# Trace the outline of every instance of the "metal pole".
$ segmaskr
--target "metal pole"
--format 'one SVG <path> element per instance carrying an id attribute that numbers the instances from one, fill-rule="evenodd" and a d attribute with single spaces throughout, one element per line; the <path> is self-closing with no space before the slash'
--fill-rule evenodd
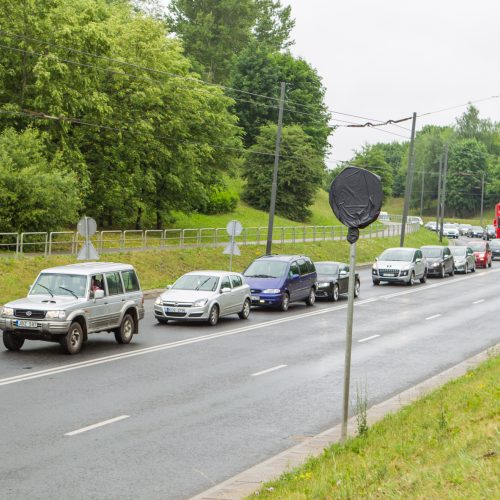
<path id="1" fill-rule="evenodd" d="M 445 147 L 444 158 L 443 180 L 442 203 L 441 219 L 440 224 L 440 229 L 439 233 L 440 243 L 442 240 L 444 220 L 446 192 L 447 168 L 448 164 L 448 146 L 446 143 Z"/>
<path id="2" fill-rule="evenodd" d="M 483 213 L 484 199 L 484 195 L 485 177 L 485 173 L 483 170 L 482 178 L 481 197 L 481 203 L 480 220 L 480 224 L 482 228 L 483 226 Z"/>
<path id="3" fill-rule="evenodd" d="M 442 154 L 439 159 L 439 169 L 438 186 L 437 201 L 436 222 L 436 234 L 440 233 L 439 232 L 438 227 L 439 227 L 439 223 L 441 210 L 441 189 L 442 181 L 441 183 L 442 178 L 443 158 Z"/>
<path id="4" fill-rule="evenodd" d="M 413 114 L 411 136 L 409 153 L 408 168 L 406 180 L 405 195 L 403 214 L 401 226 L 400 245 L 402 248 L 404 245 L 405 232 L 405 228 L 409 207 L 409 205 L 412 187 L 413 174 L 414 162 L 414 145 L 415 137 L 416 117 L 417 115 L 415 111 Z"/>
<path id="5" fill-rule="evenodd" d="M 348 288 L 348 305 L 347 316 L 346 339 L 344 374 L 343 403 L 343 413 L 341 431 L 341 441 L 345 441 L 347 438 L 347 425 L 349 410 L 349 399 L 350 377 L 352 342 L 353 314 L 354 297 L 355 275 L 356 243 L 352 243 L 350 246 L 350 268 Z"/>
<path id="6" fill-rule="evenodd" d="M 272 238 L 273 232 L 274 216 L 277 191 L 277 184 L 278 170 L 280 150 L 280 146 L 282 131 L 283 112 L 285 91 L 285 82 L 281 82 L 281 88 L 279 105 L 278 124 L 275 151 L 274 165 L 272 185 L 271 200 L 268 225 L 268 231 L 266 247 L 266 254 L 271 254 Z"/>
<path id="7" fill-rule="evenodd" d="M 422 176 L 421 191 L 420 210 L 420 217 L 422 217 L 423 213 L 423 207 L 424 189 L 424 184 L 425 174 L 425 170 L 422 170 Z"/>

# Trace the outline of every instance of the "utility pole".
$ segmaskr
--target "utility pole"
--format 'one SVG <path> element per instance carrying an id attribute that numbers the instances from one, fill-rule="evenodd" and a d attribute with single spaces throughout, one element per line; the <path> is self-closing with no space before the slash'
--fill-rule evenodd
<path id="1" fill-rule="evenodd" d="M 446 192 L 447 171 L 448 161 L 448 144 L 445 145 L 444 158 L 443 183 L 442 202 L 442 209 L 441 214 L 440 229 L 439 233 L 440 243 L 442 240 L 443 231 L 444 217 L 445 208 Z"/>
<path id="2" fill-rule="evenodd" d="M 439 169 L 438 186 L 437 203 L 436 224 L 436 233 L 439 234 L 439 225 L 441 210 L 441 192 L 442 178 L 443 160 L 443 156 L 441 155 L 439 159 Z"/>
<path id="3" fill-rule="evenodd" d="M 413 112 L 411 136 L 409 153 L 408 168 L 406 180 L 404 205 L 402 221 L 400 240 L 400 247 L 404 246 L 405 231 L 406 225 L 412 188 L 413 173 L 414 165 L 414 144 L 415 138 L 416 116 L 416 112 Z"/>
<path id="4" fill-rule="evenodd" d="M 282 129 L 283 114 L 285 90 L 285 82 L 281 82 L 281 88 L 279 105 L 278 122 L 277 135 L 276 139 L 275 152 L 273 176 L 272 184 L 271 199 L 268 226 L 268 231 L 266 247 L 266 254 L 271 254 L 274 218 L 276 200 L 277 190 L 277 183 L 280 148 Z"/>
<path id="5" fill-rule="evenodd" d="M 482 228 L 483 226 L 483 214 L 484 196 L 485 176 L 485 171 L 483 171 L 482 176 L 481 196 L 481 203 L 480 220 L 480 224 Z"/>
<path id="6" fill-rule="evenodd" d="M 424 184 L 425 174 L 425 170 L 422 170 L 422 176 L 421 191 L 420 210 L 420 217 L 422 217 L 423 213 L 423 207 L 424 189 Z"/>

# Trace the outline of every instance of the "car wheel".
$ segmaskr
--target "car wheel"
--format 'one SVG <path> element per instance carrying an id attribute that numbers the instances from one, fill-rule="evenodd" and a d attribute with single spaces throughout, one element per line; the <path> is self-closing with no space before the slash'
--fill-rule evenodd
<path id="1" fill-rule="evenodd" d="M 251 304 L 249 299 L 246 299 L 243 305 L 242 309 L 238 314 L 239 318 L 242 319 L 248 319 L 248 318 L 250 314 Z"/>
<path id="2" fill-rule="evenodd" d="M 314 305 L 316 296 L 315 295 L 315 291 L 314 287 L 311 287 L 309 294 L 305 301 L 305 302 L 307 306 L 312 306 Z"/>
<path id="3" fill-rule="evenodd" d="M 490 260 L 488 264 L 488 267 L 491 268 L 492 266 L 492 261 Z"/>
<path id="4" fill-rule="evenodd" d="M 333 287 L 330 297 L 331 295 L 331 300 L 335 302 L 338 301 L 339 297 L 339 289 L 338 284 L 334 283 Z"/>
<path id="5" fill-rule="evenodd" d="M 61 337 L 60 341 L 63 351 L 67 354 L 77 354 L 82 349 L 83 343 L 83 331 L 81 325 L 77 322 L 73 322 L 70 326 L 69 330 L 67 334 Z"/>
<path id="6" fill-rule="evenodd" d="M 471 271 L 473 274 L 476 270 L 476 266 L 475 263 Z"/>
<path id="7" fill-rule="evenodd" d="M 357 280 L 355 282 L 354 292 L 354 296 L 355 298 L 359 297 L 360 293 L 360 282 L 361 281 Z"/>
<path id="8" fill-rule="evenodd" d="M 371 280 L 373 281 L 373 285 L 377 286 L 380 285 L 380 280 L 375 279 Z"/>
<path id="9" fill-rule="evenodd" d="M 289 307 L 290 298 L 288 292 L 285 292 L 283 295 L 281 304 L 280 305 L 280 309 L 283 311 L 287 311 Z"/>
<path id="10" fill-rule="evenodd" d="M 466 262 L 464 269 L 464 274 L 468 274 L 469 270 L 468 269 L 468 265 Z"/>
<path id="11" fill-rule="evenodd" d="M 420 277 L 420 283 L 426 283 L 427 279 L 427 271 L 424 271 L 424 273 L 422 277 L 421 279 Z"/>
<path id="12" fill-rule="evenodd" d="M 213 305 L 209 313 L 208 322 L 210 326 L 216 326 L 218 322 L 219 318 L 219 309 L 217 305 Z"/>
<path id="13" fill-rule="evenodd" d="M 445 272 L 444 265 L 442 265 L 440 269 L 440 278 L 444 278 L 445 276 Z"/>
<path id="14" fill-rule="evenodd" d="M 24 344 L 25 338 L 21 336 L 14 334 L 10 332 L 5 332 L 4 330 L 3 335 L 3 341 L 4 345 L 8 350 L 13 351 L 19 351 Z"/>
<path id="15" fill-rule="evenodd" d="M 412 286 L 414 282 L 415 278 L 415 274 L 413 270 L 410 275 L 409 280 L 407 283 L 408 286 Z"/>
<path id="16" fill-rule="evenodd" d="M 133 334 L 135 327 L 134 319 L 130 314 L 126 314 L 123 319 L 119 328 L 114 331 L 115 339 L 120 344 L 128 344 L 132 341 Z"/>
<path id="17" fill-rule="evenodd" d="M 168 323 L 168 319 L 164 318 L 156 318 L 159 324 L 166 324 Z"/>
<path id="18" fill-rule="evenodd" d="M 453 266 L 452 266 L 451 270 L 449 274 L 450 276 L 454 276 L 455 272 L 455 270 Z"/>

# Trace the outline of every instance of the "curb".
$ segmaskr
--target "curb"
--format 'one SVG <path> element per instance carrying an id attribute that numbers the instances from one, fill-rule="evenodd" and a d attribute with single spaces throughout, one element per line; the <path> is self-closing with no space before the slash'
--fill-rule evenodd
<path id="1" fill-rule="evenodd" d="M 235 500 L 244 498 L 259 490 L 264 484 L 301 465 L 310 458 L 321 455 L 325 448 L 340 441 L 341 429 L 341 423 L 269 459 L 191 498 L 191 500 Z M 406 390 L 387 400 L 373 406 L 367 412 L 368 425 L 372 425 L 383 418 L 387 414 L 396 412 L 405 406 L 419 399 L 448 382 L 461 376 L 487 359 L 492 354 L 500 354 L 500 342 L 474 356 Z M 348 436 L 356 436 L 356 416 L 349 418 L 348 425 Z"/>

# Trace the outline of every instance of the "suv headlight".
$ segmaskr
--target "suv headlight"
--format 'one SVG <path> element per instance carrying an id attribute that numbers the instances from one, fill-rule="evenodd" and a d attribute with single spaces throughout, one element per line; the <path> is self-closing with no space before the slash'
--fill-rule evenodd
<path id="1" fill-rule="evenodd" d="M 193 303 L 193 307 L 202 307 L 206 305 L 208 301 L 207 297 L 202 299 L 200 299 Z"/>
<path id="2" fill-rule="evenodd" d="M 14 309 L 10 307 L 4 307 L 2 308 L 1 309 L 1 314 L 4 316 L 14 316 Z"/>
<path id="3" fill-rule="evenodd" d="M 65 311 L 57 310 L 50 310 L 46 312 L 46 316 L 45 317 L 49 319 L 63 319 L 66 317 L 66 313 Z"/>
<path id="4" fill-rule="evenodd" d="M 281 292 L 281 290 L 279 289 L 266 289 L 261 293 L 273 294 L 277 294 Z"/>
<path id="5" fill-rule="evenodd" d="M 155 301 L 155 305 L 162 305 L 162 300 L 161 296 L 158 296 Z"/>

